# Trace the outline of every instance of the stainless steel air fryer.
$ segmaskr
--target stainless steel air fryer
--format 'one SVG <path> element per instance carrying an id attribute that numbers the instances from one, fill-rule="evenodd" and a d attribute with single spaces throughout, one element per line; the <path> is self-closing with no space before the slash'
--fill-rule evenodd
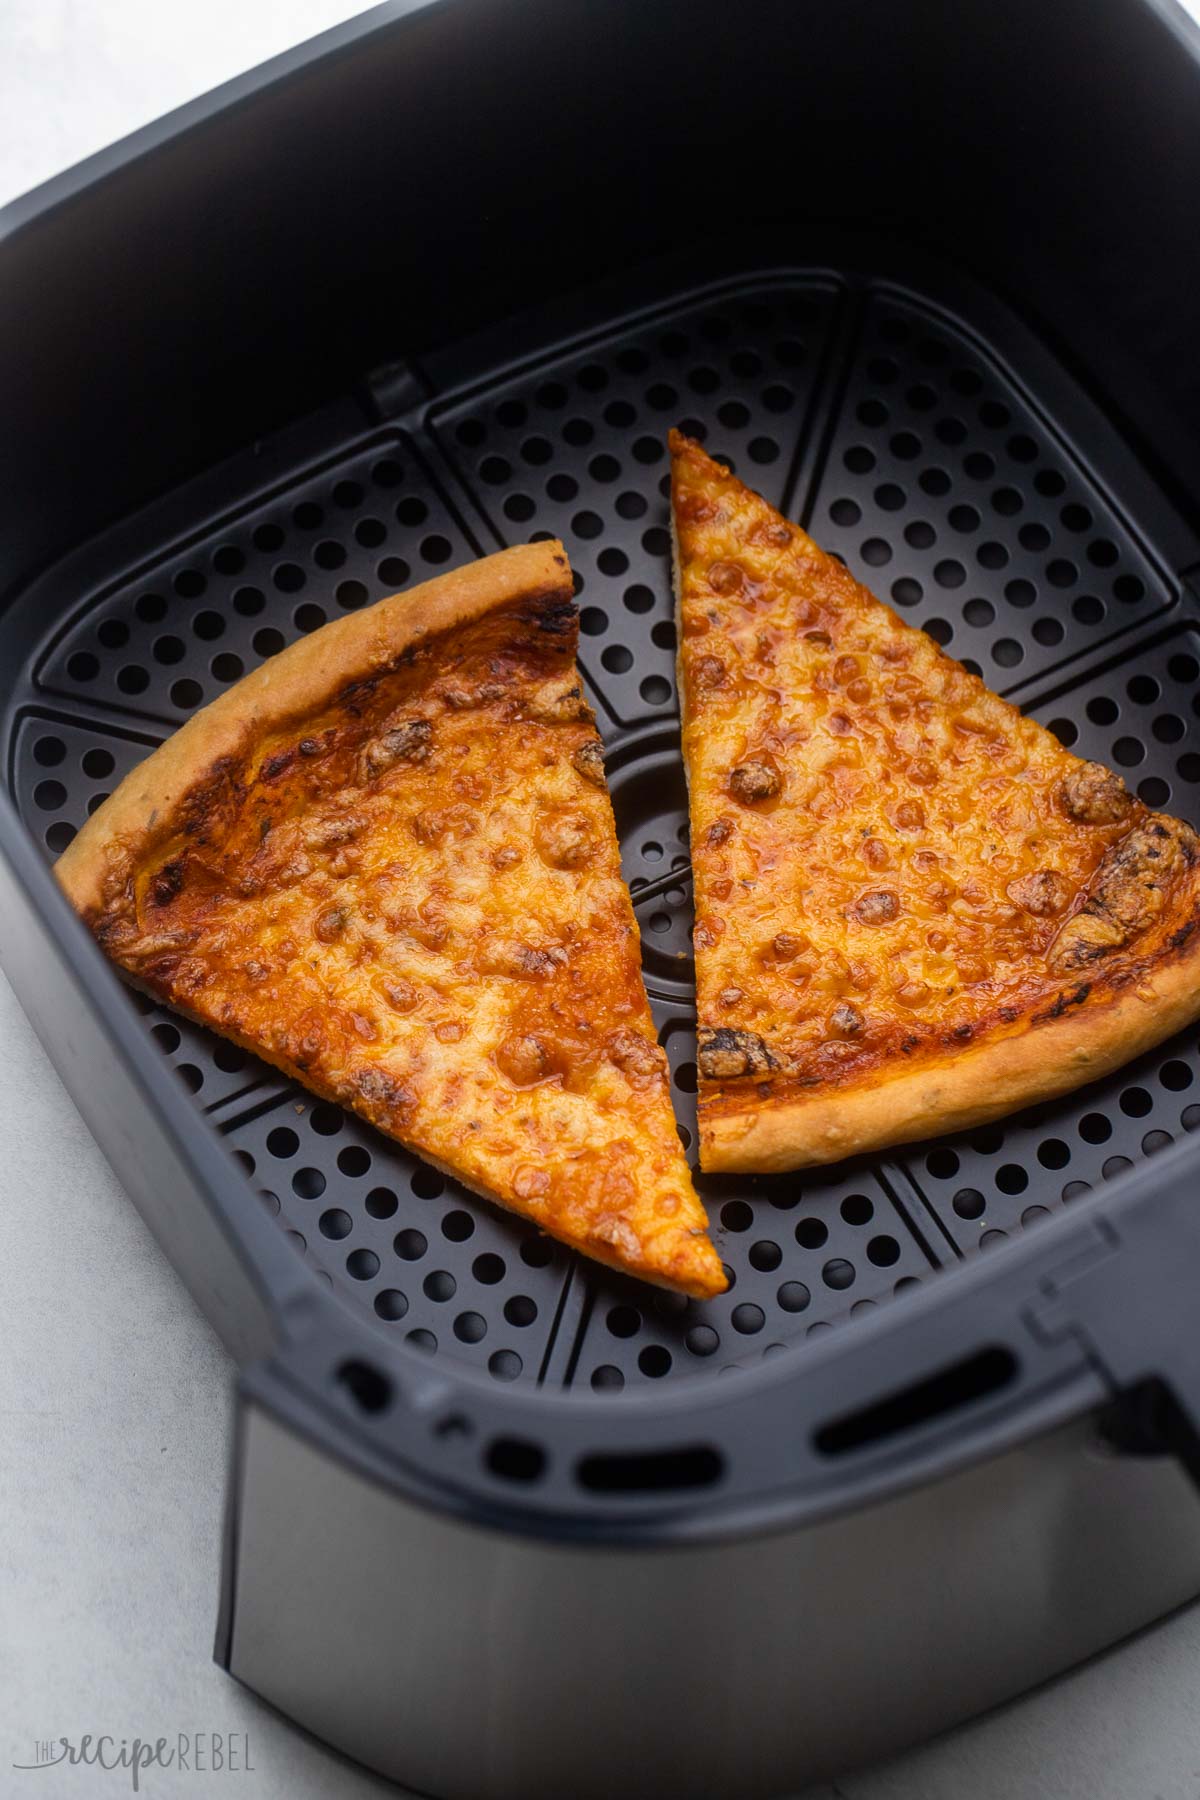
<path id="1" fill-rule="evenodd" d="M 980 1131 L 794 1177 L 701 1179 L 731 1289 L 707 1304 L 653 1291 L 576 1258 L 234 1048 L 124 989 L 54 887 L 48 863 L 123 773 L 199 706 L 300 632 L 505 543 L 561 534 L 578 572 L 583 670 L 601 727 L 646 968 L 685 1133 L 694 1133 L 690 880 L 673 665 L 664 432 L 682 423 L 930 635 L 1080 751 L 1117 766 L 1145 800 L 1200 822 L 1200 241 L 1200 37 L 1170 0 L 1014 0 L 1010 7 L 641 0 L 444 0 L 381 7 L 118 145 L 0 214 L 0 742 L 0 956 L 78 1106 L 241 1370 L 216 1655 L 229 1672 L 318 1736 L 399 1781 L 456 1800 L 767 1797 L 914 1740 L 1044 1679 L 1200 1591 L 1200 1195 L 1200 1046 L 1193 1030 L 1091 1088 Z"/>

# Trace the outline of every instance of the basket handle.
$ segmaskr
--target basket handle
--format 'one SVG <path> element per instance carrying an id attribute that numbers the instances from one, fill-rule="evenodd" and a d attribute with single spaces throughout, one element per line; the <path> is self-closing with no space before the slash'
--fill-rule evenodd
<path id="1" fill-rule="evenodd" d="M 1042 1278 L 1041 1291 L 1048 1298 L 1033 1310 L 1031 1321 L 1050 1340 L 1073 1337 L 1108 1388 L 1113 1400 L 1103 1419 L 1103 1431 L 1116 1448 L 1140 1454 L 1169 1453 L 1176 1455 L 1200 1487 L 1200 1195 L 1194 1178 L 1177 1178 L 1159 1193 L 1142 1195 L 1142 1203 L 1099 1217 L 1084 1254 Z"/>

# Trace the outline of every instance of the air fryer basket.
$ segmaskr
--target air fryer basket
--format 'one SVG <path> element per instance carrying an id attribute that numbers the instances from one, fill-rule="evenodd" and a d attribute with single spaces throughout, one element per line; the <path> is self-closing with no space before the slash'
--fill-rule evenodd
<path id="1" fill-rule="evenodd" d="M 474 345 L 440 353 L 372 403 L 387 419 L 319 423 L 302 455 L 247 485 L 246 472 L 140 520 L 136 542 L 94 543 L 47 605 L 44 584 L 18 611 L 42 628 L 15 647 L 6 718 L 9 778 L 27 828 L 54 854 L 145 750 L 252 666 L 327 620 L 502 544 L 558 533 L 569 546 L 581 605 L 581 661 L 606 744 L 611 787 L 643 942 L 646 980 L 670 1063 L 685 1142 L 693 1141 L 695 1080 L 686 807 L 678 749 L 664 431 L 677 420 L 840 556 L 884 598 L 1078 750 L 1122 769 L 1145 801 L 1200 821 L 1200 712 L 1194 602 L 1112 480 L 1057 412 L 1071 397 L 1061 375 L 1032 387 L 1016 356 L 971 323 L 971 296 L 925 267 L 915 278 L 820 268 L 751 271 L 640 305 L 643 277 L 630 278 L 623 308 L 562 340 L 552 315 L 515 328 L 530 353 L 499 364 Z M 894 1300 L 939 1269 L 1028 1230 L 1200 1123 L 1200 1051 L 1193 1031 L 1100 1084 L 1006 1123 L 825 1171 L 773 1178 L 699 1178 L 730 1275 L 729 1293 L 706 1303 L 654 1291 L 578 1259 L 532 1228 L 477 1201 L 391 1142 L 204 1031 L 137 996 L 143 1031 L 251 1179 L 260 1203 L 314 1273 L 381 1331 L 445 1363 L 485 1369 L 496 1381 L 616 1389 L 702 1378 L 788 1350 Z"/>
<path id="2" fill-rule="evenodd" d="M 583 1261 L 246 1055 L 121 986 L 55 888 L 48 865 L 123 774 L 200 706 L 300 633 L 506 543 L 559 534 L 577 571 L 583 675 L 600 725 L 650 993 L 689 1150 L 695 1133 L 689 858 L 675 691 L 665 434 L 682 423 L 896 608 L 1079 752 L 1117 767 L 1147 803 L 1200 823 L 1200 374 L 1180 303 L 1197 249 L 1190 205 L 1138 175 L 1125 81 L 1155 95 L 1161 143 L 1194 141 L 1196 71 L 1154 5 L 1015 4 L 1001 25 L 932 6 L 799 9 L 761 0 L 757 34 L 716 6 L 681 40 L 669 5 L 453 1 L 388 8 L 191 110 L 11 214 L 0 240 L 0 301 L 15 300 L 0 359 L 20 429 L 1 438 L 0 955 L 80 1108 L 202 1306 L 239 1356 L 241 1401 L 218 1656 L 263 1694 L 375 1767 L 476 1800 L 561 1788 L 686 1793 L 763 1792 L 961 1716 L 1086 1653 L 1200 1587 L 1200 1545 L 1167 1450 L 1200 1474 L 1199 1212 L 1200 1032 L 1193 1030 L 1075 1095 L 971 1133 L 784 1178 L 699 1178 L 731 1287 L 706 1304 L 655 1291 Z M 704 1679 L 705 1628 L 746 1651 L 723 1675 L 727 1703 L 682 1735 L 656 1687 L 663 1654 Z M 916 1542 L 944 1575 L 920 1641 L 933 1679 L 902 1662 L 925 1580 Z M 721 155 L 690 163 L 678 119 L 724 121 Z M 860 128 L 847 135 L 837 80 L 791 81 L 802 60 L 858 83 Z M 542 1683 L 544 1739 L 522 1732 L 518 1676 Z M 894 37 L 892 58 L 861 58 L 868 15 Z M 536 160 L 514 134 L 514 94 L 538 127 Z M 1089 268 L 1096 304 L 1071 308 L 1073 259 Z M 1097 1588 L 1089 1530 L 1123 1573 Z M 810 1709 L 796 1726 L 791 1669 L 803 1665 Z M 516 1622 L 501 1652 L 486 1635 L 501 1612 Z M 960 1655 L 983 1607 L 996 1628 Z"/>

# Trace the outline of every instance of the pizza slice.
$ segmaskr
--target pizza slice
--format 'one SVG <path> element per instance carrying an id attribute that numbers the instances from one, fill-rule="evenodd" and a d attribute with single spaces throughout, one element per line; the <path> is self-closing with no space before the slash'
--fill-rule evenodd
<path id="1" fill-rule="evenodd" d="M 781 1170 L 970 1126 L 1093 1080 L 1200 1016 L 1200 840 L 1187 824 L 1145 808 L 1106 767 L 1076 758 L 858 584 L 844 567 L 685 436 L 671 438 L 684 755 L 689 779 L 695 897 L 701 1166 L 710 1170 Z"/>
<path id="2" fill-rule="evenodd" d="M 266 662 L 198 714 L 138 767 L 85 825 L 56 866 L 61 884 L 107 953 L 147 991 L 261 1056 L 317 1094 L 344 1104 L 451 1175 L 595 1259 L 699 1297 L 726 1286 L 676 1133 L 667 1076 L 641 980 L 638 929 L 624 884 L 599 739 L 574 666 L 579 623 L 565 551 L 555 541 L 510 549 L 323 627 Z"/>

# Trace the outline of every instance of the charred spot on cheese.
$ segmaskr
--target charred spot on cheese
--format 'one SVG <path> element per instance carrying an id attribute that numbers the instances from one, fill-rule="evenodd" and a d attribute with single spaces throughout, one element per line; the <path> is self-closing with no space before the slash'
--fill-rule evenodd
<path id="1" fill-rule="evenodd" d="M 722 989 L 718 996 L 718 1003 L 724 1007 L 732 1007 L 738 1004 L 744 997 L 744 992 L 740 987 L 730 986 Z"/>
<path id="2" fill-rule="evenodd" d="M 727 678 L 727 669 L 723 660 L 716 656 L 707 654 L 696 658 L 691 665 L 691 673 L 697 689 L 714 689 L 723 686 Z"/>
<path id="3" fill-rule="evenodd" d="M 374 777 L 401 762 L 422 764 L 428 760 L 432 749 L 433 727 L 429 720 L 414 719 L 394 726 L 368 744 L 364 753 L 364 763 L 368 777 Z"/>
<path id="4" fill-rule="evenodd" d="M 413 1109 L 416 1103 L 415 1096 L 407 1086 L 385 1070 L 377 1068 L 363 1068 L 351 1071 L 349 1081 L 350 1088 L 369 1106 L 385 1107 L 393 1117 L 402 1117 Z"/>
<path id="5" fill-rule="evenodd" d="M 770 952 L 775 961 L 782 962 L 790 962 L 803 950 L 808 947 L 806 939 L 796 933 L 788 932 L 778 932 L 770 942 Z"/>
<path id="6" fill-rule="evenodd" d="M 745 592 L 748 584 L 748 577 L 744 568 L 738 562 L 719 560 L 711 564 L 708 571 L 708 581 L 713 591 L 725 597 L 739 596 Z"/>
<path id="7" fill-rule="evenodd" d="M 760 1035 L 751 1032 L 722 1027 L 701 1031 L 698 1047 L 698 1065 L 707 1079 L 723 1080 L 766 1073 L 779 1066 Z"/>
<path id="8" fill-rule="evenodd" d="M 833 1008 L 828 1021 L 829 1034 L 836 1038 L 847 1039 L 861 1034 L 865 1023 L 862 1013 L 854 1006 L 847 1002 L 840 1002 Z"/>
<path id="9" fill-rule="evenodd" d="M 664 1080 L 663 1057 L 657 1043 L 629 1028 L 621 1028 L 609 1035 L 605 1047 L 608 1059 L 627 1076 L 632 1085 L 640 1087 Z"/>
<path id="10" fill-rule="evenodd" d="M 731 794 L 743 804 L 752 805 L 777 796 L 782 789 L 782 778 L 777 768 L 763 758 L 748 759 L 731 769 L 727 784 Z"/>
<path id="11" fill-rule="evenodd" d="M 578 613 L 574 600 L 564 600 L 554 596 L 547 596 L 533 609 L 532 618 L 537 630 L 553 637 L 572 635 L 575 631 Z"/>
<path id="12" fill-rule="evenodd" d="M 567 961 L 567 952 L 562 947 L 544 948 L 522 946 L 518 954 L 518 966 L 521 973 L 537 977 L 550 975 Z"/>
<path id="13" fill-rule="evenodd" d="M 184 872 L 182 862 L 175 860 L 163 865 L 152 878 L 150 885 L 150 898 L 155 906 L 166 906 L 178 896 L 183 886 Z"/>
<path id="14" fill-rule="evenodd" d="M 901 1006 L 915 1010 L 927 1004 L 931 995 L 929 984 L 922 980 L 910 980 L 902 983 L 895 991 L 896 999 Z"/>
<path id="15" fill-rule="evenodd" d="M 508 939 L 491 937 L 484 940 L 477 953 L 476 964 L 479 973 L 485 975 L 540 978 L 549 976 L 568 961 L 567 950 L 560 945 L 538 946 Z"/>
<path id="16" fill-rule="evenodd" d="M 535 1033 L 515 1033 L 502 1040 L 495 1053 L 495 1060 L 502 1073 L 517 1087 L 533 1086 L 558 1072 L 554 1047 L 547 1039 Z"/>
<path id="17" fill-rule="evenodd" d="M 577 815 L 553 813 L 541 819 L 535 830 L 535 842 L 540 856 L 548 866 L 563 870 L 578 868 L 594 855 L 595 841 L 588 821 Z"/>
<path id="18" fill-rule="evenodd" d="M 1060 800 L 1066 815 L 1079 824 L 1108 825 L 1120 823 L 1130 811 L 1133 801 L 1120 777 L 1097 762 L 1082 762 L 1065 776 L 1060 787 Z"/>
<path id="19" fill-rule="evenodd" d="M 403 1015 L 412 1012 L 419 1002 L 420 996 L 418 991 L 412 983 L 402 978 L 396 978 L 384 982 L 382 988 L 385 997 L 392 1009 Z"/>
<path id="20" fill-rule="evenodd" d="M 1155 922 L 1167 904 L 1169 889 L 1195 856 L 1195 840 L 1190 828 L 1162 815 L 1151 815 L 1143 825 L 1136 826 L 1105 853 L 1084 906 L 1063 926 L 1051 948 L 1050 961 L 1061 968 L 1078 968 L 1123 945 Z"/>
<path id="21" fill-rule="evenodd" d="M 850 911 L 862 924 L 879 925 L 893 922 L 900 914 L 900 903 L 897 894 L 890 890 L 872 890 L 863 894 L 852 904 Z"/>
<path id="22" fill-rule="evenodd" d="M 683 492 L 675 503 L 678 516 L 690 523 L 707 523 L 718 516 L 718 505 L 700 492 Z"/>
<path id="23" fill-rule="evenodd" d="M 862 842 L 860 853 L 863 859 L 872 869 L 880 870 L 888 866 L 890 859 L 886 845 L 879 838 L 869 837 Z"/>
<path id="24" fill-rule="evenodd" d="M 292 768 L 297 752 L 293 746 L 265 758 L 261 764 L 258 772 L 260 779 L 267 781 L 276 781 Z"/>
<path id="25" fill-rule="evenodd" d="M 315 936 L 324 944 L 333 944 L 342 934 L 348 925 L 350 916 L 348 909 L 342 906 L 332 906 L 325 909 L 318 915 L 314 925 Z"/>
<path id="26" fill-rule="evenodd" d="M 1071 898 L 1072 889 L 1065 877 L 1056 870 L 1044 869 L 1015 879 L 1007 885 L 1006 892 L 1013 903 L 1036 917 L 1052 916 L 1063 911 Z"/>
<path id="27" fill-rule="evenodd" d="M 505 683 L 495 679 L 479 679 L 472 682 L 457 680 L 448 681 L 443 688 L 443 697 L 447 706 L 456 711 L 472 710 L 489 705 L 503 698 L 508 690 Z"/>
<path id="28" fill-rule="evenodd" d="M 578 774 L 592 785 L 602 788 L 606 785 L 604 758 L 602 746 L 599 739 L 591 739 L 576 748 L 571 757 L 572 764 Z"/>
<path id="29" fill-rule="evenodd" d="M 522 711 L 525 717 L 538 722 L 552 724 L 591 722 L 592 714 L 578 683 L 564 684 L 560 682 L 539 689 L 523 706 Z"/>
<path id="30" fill-rule="evenodd" d="M 705 841 L 708 847 L 719 847 L 728 841 L 733 831 L 733 820 L 727 817 L 722 817 L 714 822 L 707 831 Z"/>
<path id="31" fill-rule="evenodd" d="M 364 828 L 366 821 L 363 815 L 352 812 L 343 812 L 338 815 L 319 819 L 302 831 L 302 840 L 307 850 L 326 851 L 336 849 L 354 840 Z"/>

